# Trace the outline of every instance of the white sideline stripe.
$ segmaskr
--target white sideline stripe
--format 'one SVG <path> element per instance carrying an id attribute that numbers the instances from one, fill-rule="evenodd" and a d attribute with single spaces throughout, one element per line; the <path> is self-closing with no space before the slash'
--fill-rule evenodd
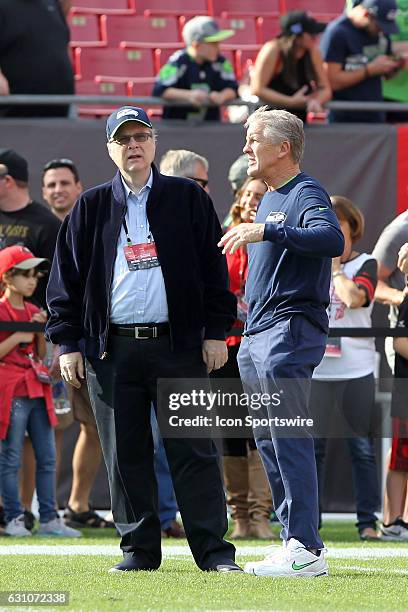
<path id="1" fill-rule="evenodd" d="M 72 544 L 64 545 L 35 545 L 13 544 L 10 546 L 0 546 L 0 556 L 19 555 L 47 555 L 74 556 L 78 555 L 91 556 L 119 556 L 121 552 L 118 546 L 112 545 L 76 545 Z M 327 556 L 330 559 L 355 559 L 356 557 L 362 560 L 389 558 L 408 558 L 408 547 L 400 548 L 397 543 L 394 547 L 388 547 L 368 548 L 362 547 L 340 548 L 333 548 L 328 551 Z M 163 558 L 172 559 L 191 557 L 190 549 L 186 546 L 163 546 Z M 237 546 L 237 557 L 244 557 L 263 556 L 268 552 L 267 547 L 251 546 Z"/>
<path id="2" fill-rule="evenodd" d="M 352 570 L 368 572 L 375 573 L 381 573 L 385 572 L 383 568 L 371 568 L 373 567 L 368 568 L 363 566 L 351 566 L 345 565 L 343 566 L 337 566 L 336 569 L 347 570 Z M 388 569 L 387 567 L 387 573 L 408 575 L 408 570 L 396 569 Z"/>

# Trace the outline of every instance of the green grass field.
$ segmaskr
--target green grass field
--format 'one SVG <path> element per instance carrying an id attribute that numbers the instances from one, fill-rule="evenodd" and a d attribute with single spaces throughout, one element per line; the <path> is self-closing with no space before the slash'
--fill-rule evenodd
<path id="1" fill-rule="evenodd" d="M 277 611 L 330 610 L 403 610 L 408 605 L 408 544 L 376 543 L 361 543 L 351 522 L 328 522 L 321 533 L 329 550 L 328 558 L 331 575 L 327 578 L 307 579 L 274 579 L 232 574 L 224 575 L 200 572 L 185 549 L 186 541 L 167 540 L 163 542 L 164 561 L 159 571 L 151 573 L 107 574 L 108 568 L 120 559 L 119 548 L 117 556 L 113 547 L 118 547 L 119 540 L 108 531 L 96 533 L 93 529 L 84 530 L 84 537 L 74 542 L 64 539 L 35 537 L 27 539 L 0 538 L 0 591 L 68 591 L 70 595 L 69 606 L 21 607 L 12 609 L 30 610 L 59 609 L 85 611 L 164 610 L 223 610 L 272 610 Z M 264 545 L 254 541 L 237 543 L 237 561 L 243 564 L 250 559 L 261 558 Z M 81 546 L 81 554 L 72 555 L 72 546 Z M 43 546 L 47 546 L 47 554 L 39 554 Z"/>

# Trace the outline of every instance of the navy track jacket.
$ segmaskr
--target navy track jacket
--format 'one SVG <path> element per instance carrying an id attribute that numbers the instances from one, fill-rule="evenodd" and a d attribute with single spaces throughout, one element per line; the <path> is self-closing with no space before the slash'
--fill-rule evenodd
<path id="1" fill-rule="evenodd" d="M 168 304 L 171 342 L 173 350 L 200 346 L 203 339 L 224 339 L 236 316 L 236 298 L 228 289 L 229 282 L 226 261 L 217 244 L 223 234 L 212 203 L 205 191 L 192 180 L 161 175 L 153 164 L 153 184 L 147 202 L 147 214 L 150 227 L 157 249 L 165 284 Z M 85 354 L 90 357 L 102 357 L 105 352 L 109 325 L 110 292 L 118 239 L 126 209 L 126 198 L 119 171 L 113 180 L 84 192 L 63 224 L 59 234 L 47 290 L 47 300 L 50 316 L 46 329 L 46 336 L 52 343 L 60 345 L 61 354 L 78 351 L 82 340 L 85 344 Z"/>
<path id="2" fill-rule="evenodd" d="M 293 314 L 302 314 L 327 334 L 328 324 L 326 309 L 329 303 L 329 293 L 332 263 L 332 258 L 342 255 L 344 248 L 344 238 L 328 195 L 321 185 L 313 178 L 302 172 L 281 187 L 265 194 L 257 210 L 256 223 L 265 223 L 264 241 L 248 245 L 249 263 L 249 271 L 246 286 L 246 294 L 249 310 L 246 326 L 246 334 L 255 334 L 270 328 L 281 320 L 289 319 Z"/>

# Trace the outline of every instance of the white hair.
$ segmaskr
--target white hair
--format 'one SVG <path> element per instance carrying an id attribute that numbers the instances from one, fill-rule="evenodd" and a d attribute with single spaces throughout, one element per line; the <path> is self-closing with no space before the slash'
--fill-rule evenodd
<path id="1" fill-rule="evenodd" d="M 209 164 L 206 158 L 188 150 L 178 149 L 180 150 L 169 150 L 163 155 L 160 161 L 160 173 L 170 176 L 189 177 L 193 177 L 196 171 L 195 168 L 197 163 L 201 163 L 208 173 Z"/>
<path id="2" fill-rule="evenodd" d="M 300 119 L 288 111 L 282 110 L 273 110 L 268 106 L 263 106 L 258 109 L 248 117 L 245 127 L 247 128 L 253 124 L 259 124 L 263 126 L 263 133 L 265 138 L 269 140 L 274 144 L 279 144 L 284 141 L 288 141 L 290 144 L 292 158 L 294 163 L 299 164 L 303 157 L 305 141 L 303 123 Z"/>

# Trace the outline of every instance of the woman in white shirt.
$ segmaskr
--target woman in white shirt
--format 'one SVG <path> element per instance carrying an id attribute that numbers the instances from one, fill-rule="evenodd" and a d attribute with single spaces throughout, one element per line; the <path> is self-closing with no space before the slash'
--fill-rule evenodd
<path id="1" fill-rule="evenodd" d="M 378 477 L 373 443 L 370 432 L 374 412 L 375 396 L 375 343 L 374 338 L 329 338 L 324 358 L 314 372 L 311 396 L 311 410 L 315 420 L 315 426 L 323 437 L 315 438 L 315 452 L 321 496 L 322 490 L 324 461 L 327 437 L 346 437 L 352 463 L 353 480 L 357 510 L 357 526 L 361 540 L 378 540 L 376 531 L 377 517 L 375 513 L 380 505 Z M 371 316 L 377 279 L 377 262 L 370 254 L 357 252 L 353 246 L 362 237 L 364 230 L 364 219 L 360 210 L 347 198 L 334 195 L 331 200 L 345 239 L 344 253 L 333 261 L 328 314 L 330 327 L 372 327 Z"/>

